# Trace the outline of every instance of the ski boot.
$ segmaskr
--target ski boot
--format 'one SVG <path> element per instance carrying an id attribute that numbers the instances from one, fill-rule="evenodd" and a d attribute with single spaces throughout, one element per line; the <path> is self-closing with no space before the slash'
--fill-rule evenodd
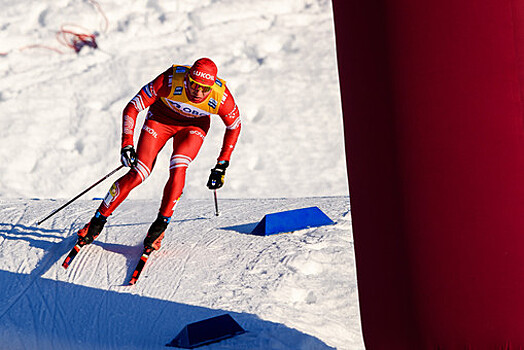
<path id="1" fill-rule="evenodd" d="M 77 244 L 81 247 L 91 243 L 98 237 L 104 226 L 108 218 L 104 216 L 97 211 L 94 217 L 77 233 L 78 237 Z"/>
<path id="2" fill-rule="evenodd" d="M 143 243 L 145 252 L 150 253 L 154 250 L 159 250 L 161 246 L 161 242 L 164 237 L 164 233 L 169 223 L 170 219 L 169 217 L 166 217 L 159 214 L 156 220 L 152 224 L 148 231 Z"/>

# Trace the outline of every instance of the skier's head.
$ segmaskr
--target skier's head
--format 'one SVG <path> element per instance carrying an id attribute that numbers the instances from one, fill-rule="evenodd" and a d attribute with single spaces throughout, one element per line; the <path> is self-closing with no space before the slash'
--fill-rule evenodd
<path id="1" fill-rule="evenodd" d="M 199 102 L 205 99 L 208 95 L 217 78 L 217 68 L 214 62 L 208 58 L 199 58 L 191 67 L 186 76 L 187 77 L 188 95 L 189 99 L 193 102 Z"/>

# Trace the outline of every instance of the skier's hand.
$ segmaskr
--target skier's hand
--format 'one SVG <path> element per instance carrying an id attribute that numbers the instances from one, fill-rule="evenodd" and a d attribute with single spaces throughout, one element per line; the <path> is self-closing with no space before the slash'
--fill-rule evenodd
<path id="1" fill-rule="evenodd" d="M 134 167 L 136 166 L 138 161 L 137 156 L 137 155 L 133 146 L 129 145 L 124 147 L 121 150 L 121 162 L 124 166 L 129 167 Z"/>
<path id="2" fill-rule="evenodd" d="M 211 171 L 208 182 L 207 183 L 207 187 L 212 190 L 221 188 L 224 184 L 224 180 L 226 168 L 230 165 L 228 161 L 221 161 L 216 164 L 216 165 Z"/>

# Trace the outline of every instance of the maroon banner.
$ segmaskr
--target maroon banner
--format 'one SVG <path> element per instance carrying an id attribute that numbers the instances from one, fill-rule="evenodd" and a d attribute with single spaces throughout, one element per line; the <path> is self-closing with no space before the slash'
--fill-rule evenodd
<path id="1" fill-rule="evenodd" d="M 498 0 L 421 0 L 369 1 L 333 1 L 344 121 L 362 326 L 367 349 L 515 349 L 524 347 L 524 1 Z"/>

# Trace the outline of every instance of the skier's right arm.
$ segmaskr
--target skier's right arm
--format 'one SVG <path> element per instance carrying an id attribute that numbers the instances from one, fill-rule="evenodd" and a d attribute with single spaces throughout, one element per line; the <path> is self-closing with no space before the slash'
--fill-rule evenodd
<path id="1" fill-rule="evenodd" d="M 142 88 L 126 106 L 123 111 L 122 136 L 122 142 L 121 147 L 122 149 L 128 146 L 134 147 L 134 131 L 138 113 L 152 105 L 158 98 L 168 96 L 171 88 L 172 68 L 166 69 L 166 71 L 144 86 Z"/>

